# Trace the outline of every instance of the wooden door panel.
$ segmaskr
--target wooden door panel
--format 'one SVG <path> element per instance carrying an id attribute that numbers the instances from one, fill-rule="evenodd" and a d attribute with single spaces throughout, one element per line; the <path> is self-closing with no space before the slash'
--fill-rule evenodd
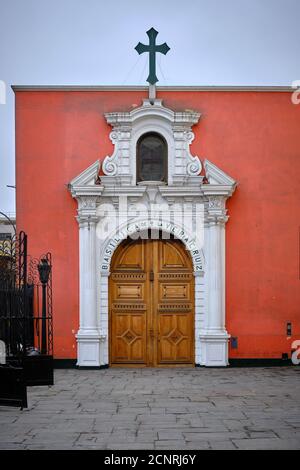
<path id="1" fill-rule="evenodd" d="M 169 283 L 164 282 L 160 283 L 160 302 L 165 301 L 170 302 L 168 301 L 178 300 L 180 301 L 185 300 L 190 301 L 190 284 L 188 283 L 184 283 L 178 284 L 180 283 L 173 284 L 175 283 Z"/>
<path id="2" fill-rule="evenodd" d="M 160 335 L 159 362 L 162 363 L 167 362 L 182 363 L 190 362 L 192 353 L 191 320 L 190 316 L 186 314 L 160 314 L 159 319 Z"/>
<path id="3" fill-rule="evenodd" d="M 145 313 L 131 313 L 127 314 L 115 312 L 112 330 L 112 335 L 114 339 L 112 353 L 112 362 L 119 363 L 128 363 L 133 362 L 146 363 L 146 339 L 145 335 L 146 329 L 145 327 L 146 319 Z"/>
<path id="4" fill-rule="evenodd" d="M 192 271 L 192 264 L 190 259 L 183 244 L 176 240 L 160 242 L 158 248 L 158 261 L 157 286 L 158 297 L 157 298 L 158 338 L 157 359 L 158 365 L 169 364 L 179 364 L 183 363 L 188 364 L 194 362 L 194 317 L 193 313 L 194 309 L 194 277 Z"/>
<path id="5" fill-rule="evenodd" d="M 134 271 L 145 271 L 145 245 L 140 241 L 131 241 L 126 244 L 122 244 L 120 250 L 118 250 L 116 259 L 114 263 L 114 269 L 116 270 L 129 271 L 127 270 Z"/>
<path id="6" fill-rule="evenodd" d="M 158 366 L 194 363 L 194 314 L 194 277 L 192 271 L 192 264 L 182 243 L 176 240 L 141 240 L 137 242 L 127 241 L 120 245 L 113 257 L 110 280 L 110 361 L 112 365 L 125 365 Z"/>
<path id="7" fill-rule="evenodd" d="M 127 300 L 131 301 L 138 300 L 144 300 L 144 287 L 142 283 L 129 283 L 125 284 L 117 283 L 115 285 L 115 294 L 114 298 L 117 300 Z"/>
<path id="8" fill-rule="evenodd" d="M 145 245 L 140 242 L 130 241 L 122 244 L 117 250 L 113 259 L 112 268 L 112 273 L 110 277 L 110 310 L 111 314 L 110 323 L 111 340 L 110 347 L 110 362 L 113 364 L 137 364 L 146 365 L 147 361 L 147 297 L 146 293 L 147 283 L 147 274 L 145 271 Z"/>
<path id="9" fill-rule="evenodd" d="M 174 240 L 168 241 L 159 241 L 158 251 L 159 253 L 159 272 L 162 272 L 166 270 L 180 270 L 186 268 L 186 253 L 183 253 L 179 246 L 178 242 Z"/>

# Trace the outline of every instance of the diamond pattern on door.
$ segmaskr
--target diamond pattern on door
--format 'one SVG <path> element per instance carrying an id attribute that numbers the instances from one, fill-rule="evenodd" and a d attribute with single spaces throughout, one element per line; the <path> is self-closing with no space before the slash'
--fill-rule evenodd
<path id="1" fill-rule="evenodd" d="M 137 335 L 130 330 L 126 330 L 124 334 L 123 333 L 122 338 L 128 343 L 126 344 L 131 344 L 137 337 Z"/>
<path id="2" fill-rule="evenodd" d="M 182 338 L 183 340 L 183 336 L 182 333 L 177 329 L 173 329 L 169 335 L 168 334 L 168 339 L 174 343 L 176 345 Z"/>

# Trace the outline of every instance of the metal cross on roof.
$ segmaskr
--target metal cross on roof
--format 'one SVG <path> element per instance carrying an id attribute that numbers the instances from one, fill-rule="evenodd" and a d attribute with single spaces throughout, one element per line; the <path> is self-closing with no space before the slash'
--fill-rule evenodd
<path id="1" fill-rule="evenodd" d="M 149 52 L 149 75 L 147 79 L 150 85 L 154 85 L 158 80 L 156 73 L 156 53 L 159 52 L 165 55 L 170 49 L 166 42 L 160 45 L 156 45 L 156 37 L 158 33 L 153 27 L 146 32 L 149 38 L 149 45 L 145 45 L 139 42 L 135 48 L 139 55 L 145 52 Z"/>

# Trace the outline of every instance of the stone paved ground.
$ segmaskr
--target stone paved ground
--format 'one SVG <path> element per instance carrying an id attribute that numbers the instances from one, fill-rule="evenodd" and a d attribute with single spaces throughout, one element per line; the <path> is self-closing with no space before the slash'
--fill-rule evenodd
<path id="1" fill-rule="evenodd" d="M 300 449 L 300 367 L 277 368 L 190 369 L 110 369 L 97 371 L 69 370 L 55 370 L 55 383 L 53 387 L 28 388 L 29 408 L 22 411 L 12 408 L 0 407 L 0 449 L 184 449 Z"/>

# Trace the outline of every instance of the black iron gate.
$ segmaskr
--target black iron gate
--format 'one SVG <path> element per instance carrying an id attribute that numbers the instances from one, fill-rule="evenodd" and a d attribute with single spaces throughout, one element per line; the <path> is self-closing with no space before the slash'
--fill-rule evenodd
<path id="1" fill-rule="evenodd" d="M 0 245 L 0 405 L 7 405 L 27 407 L 27 398 L 26 385 L 53 385 L 53 339 L 52 316 L 52 264 L 50 252 L 36 260 L 29 257 L 27 251 L 27 235 L 21 231 L 18 236 L 9 240 L 2 241 Z"/>

